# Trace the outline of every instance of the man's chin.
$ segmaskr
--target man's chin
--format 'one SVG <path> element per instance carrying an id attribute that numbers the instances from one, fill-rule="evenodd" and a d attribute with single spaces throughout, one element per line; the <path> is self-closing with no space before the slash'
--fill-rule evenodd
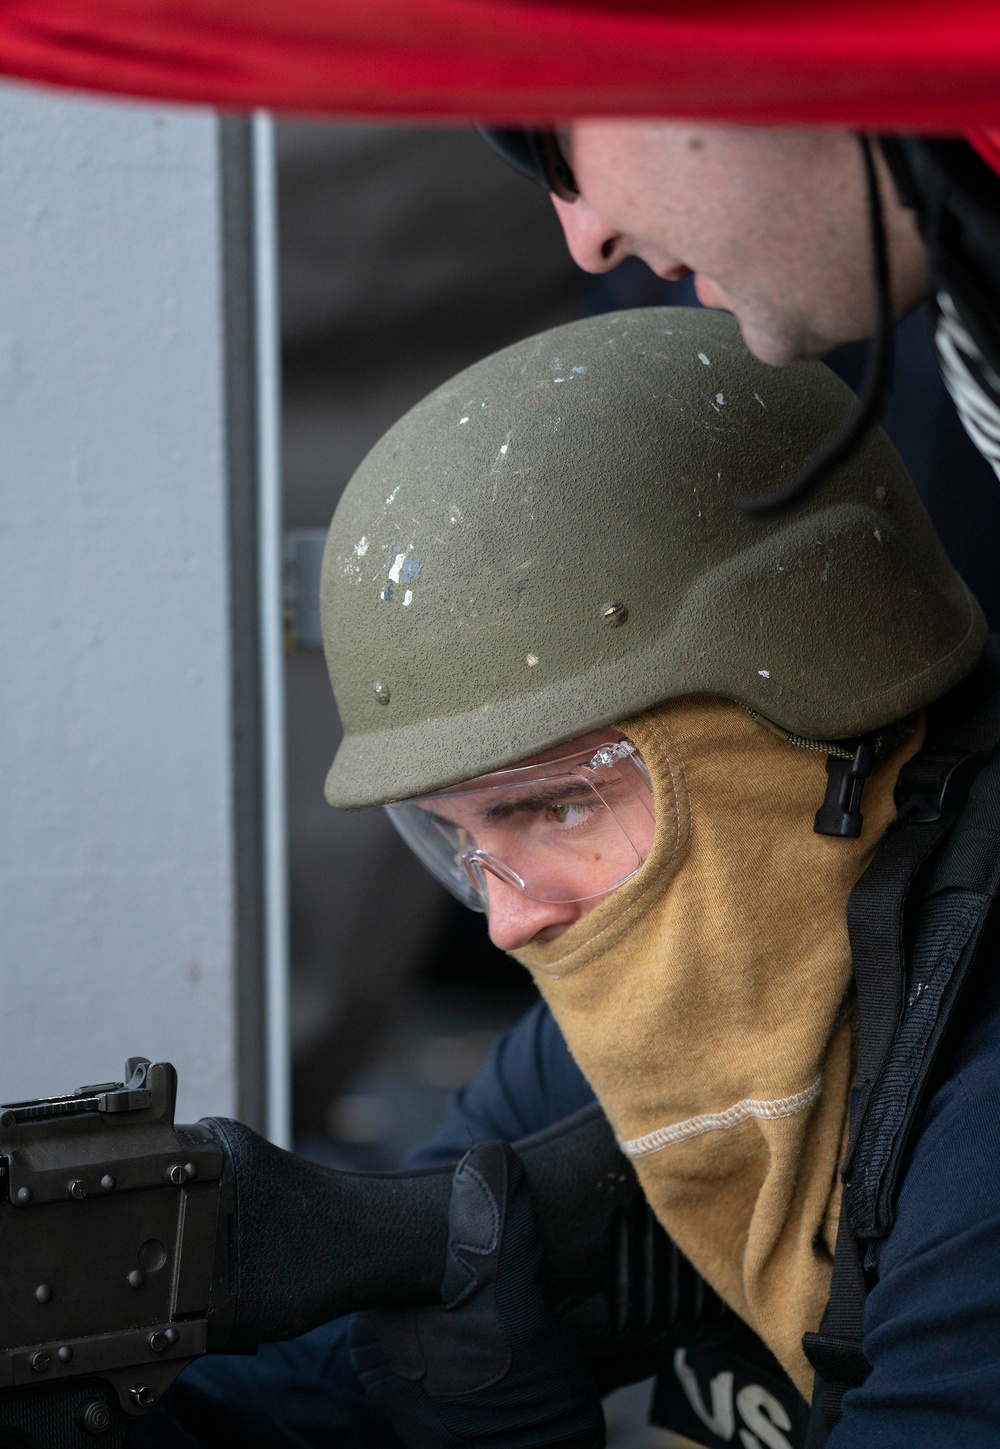
<path id="1" fill-rule="evenodd" d="M 759 360 L 771 366 L 785 366 L 795 363 L 818 360 L 828 352 L 833 344 L 826 343 L 802 330 L 789 326 L 775 325 L 774 319 L 763 320 L 753 315 L 743 314 L 733 306 L 746 346 Z"/>
<path id="2" fill-rule="evenodd" d="M 710 278 L 698 273 L 695 277 L 694 288 L 699 301 L 703 306 L 733 313 L 738 321 L 747 347 L 761 361 L 769 365 L 782 366 L 797 362 L 816 360 L 824 356 L 833 344 L 825 344 L 788 325 L 775 325 L 776 318 L 762 318 L 737 305 L 718 284 Z"/>
<path id="3" fill-rule="evenodd" d="M 755 327 L 739 319 L 744 340 L 748 348 L 758 360 L 773 366 L 784 366 L 799 362 L 816 360 L 823 355 L 823 349 L 808 347 L 799 339 L 795 339 Z"/>

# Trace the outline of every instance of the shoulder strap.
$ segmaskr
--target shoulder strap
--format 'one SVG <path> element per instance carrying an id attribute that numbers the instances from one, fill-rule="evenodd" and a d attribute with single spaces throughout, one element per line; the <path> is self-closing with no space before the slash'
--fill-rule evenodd
<path id="1" fill-rule="evenodd" d="M 992 640 L 981 664 L 968 681 L 929 709 L 926 745 L 901 773 L 896 790 L 897 818 L 849 900 L 848 921 L 858 994 L 860 1025 L 858 1072 L 851 1105 L 851 1133 L 844 1169 L 845 1190 L 829 1302 L 818 1333 L 804 1335 L 803 1347 L 817 1374 L 808 1447 L 818 1449 L 839 1417 L 844 1392 L 863 1383 L 871 1369 L 861 1347 L 867 1285 L 863 1266 L 864 1242 L 882 1237 L 891 1227 L 896 1196 L 934 1074 L 954 1033 L 963 989 L 972 974 L 1000 881 L 1000 651 Z"/>

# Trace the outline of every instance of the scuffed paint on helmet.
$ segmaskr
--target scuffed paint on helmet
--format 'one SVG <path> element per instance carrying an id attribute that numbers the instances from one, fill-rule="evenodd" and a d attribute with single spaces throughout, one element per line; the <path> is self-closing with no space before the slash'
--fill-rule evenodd
<path id="1" fill-rule="evenodd" d="M 770 521 L 750 521 L 736 507 L 736 499 L 770 490 L 797 469 L 848 412 L 853 394 L 821 363 L 772 368 L 749 355 L 732 317 L 706 311 L 656 308 L 599 316 L 533 337 L 468 368 L 412 409 L 374 447 L 351 480 L 333 519 L 324 560 L 321 601 L 327 662 L 346 733 L 326 782 L 330 803 L 358 807 L 416 795 L 491 770 L 678 696 L 700 694 L 731 697 L 795 734 L 835 740 L 877 728 L 938 697 L 973 668 L 986 638 L 982 612 L 952 568 L 896 451 L 879 428 L 807 503 Z"/>

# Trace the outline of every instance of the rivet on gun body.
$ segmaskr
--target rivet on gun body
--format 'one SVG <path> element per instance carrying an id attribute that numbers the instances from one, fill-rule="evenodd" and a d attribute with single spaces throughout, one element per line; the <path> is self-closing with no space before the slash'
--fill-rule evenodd
<path id="1" fill-rule="evenodd" d="M 28 1205 L 32 1200 L 33 1196 L 32 1189 L 26 1185 L 19 1188 L 16 1194 L 16 1201 L 22 1205 Z"/>
<path id="2" fill-rule="evenodd" d="M 127 1282 L 130 1287 L 134 1289 L 139 1289 L 145 1284 L 145 1274 L 139 1269 L 133 1269 L 127 1276 Z"/>
<path id="3" fill-rule="evenodd" d="M 36 1287 L 34 1297 L 39 1304 L 46 1304 L 50 1302 L 52 1297 L 52 1290 L 50 1286 L 46 1284 L 40 1284 Z"/>
<path id="4" fill-rule="evenodd" d="M 175 1163 L 170 1166 L 167 1170 L 167 1177 L 170 1182 L 175 1185 L 182 1185 L 187 1179 L 188 1174 L 185 1166 Z"/>
<path id="5" fill-rule="evenodd" d="M 57 1358 L 61 1364 L 69 1364 L 73 1359 L 73 1349 L 67 1345 L 63 1345 L 57 1351 Z"/>
<path id="6" fill-rule="evenodd" d="M 136 1406 L 143 1409 L 150 1408 L 155 1401 L 155 1396 L 151 1388 L 142 1384 L 134 1384 L 129 1391 L 129 1397 Z"/>
<path id="7" fill-rule="evenodd" d="M 0 1114 L 0 1125 L 4 1128 L 10 1128 L 16 1126 L 16 1115 L 11 1109 L 4 1109 Z"/>
<path id="8" fill-rule="evenodd" d="M 99 1184 L 101 1189 L 106 1192 L 110 1192 L 114 1190 L 117 1185 L 115 1177 L 110 1174 L 105 1174 L 101 1179 Z"/>
<path id="9" fill-rule="evenodd" d="M 68 1191 L 70 1196 L 80 1201 L 88 1195 L 88 1185 L 86 1180 L 77 1178 L 68 1183 Z"/>
<path id="10" fill-rule="evenodd" d="M 41 1350 L 33 1354 L 30 1359 L 30 1365 L 33 1371 L 40 1373 L 46 1372 L 50 1366 L 51 1360 L 49 1355 Z"/>
<path id="11" fill-rule="evenodd" d="M 159 1353 L 164 1351 L 169 1344 L 165 1335 L 162 1331 L 154 1331 L 147 1336 L 147 1345 L 152 1352 Z"/>

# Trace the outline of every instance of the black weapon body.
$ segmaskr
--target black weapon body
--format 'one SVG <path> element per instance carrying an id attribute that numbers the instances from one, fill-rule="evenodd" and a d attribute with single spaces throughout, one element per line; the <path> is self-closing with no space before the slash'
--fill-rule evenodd
<path id="1" fill-rule="evenodd" d="M 218 1118 L 175 1127 L 176 1073 L 171 1065 L 132 1058 L 121 1082 L 98 1084 L 68 1096 L 0 1107 L 0 1449 L 78 1449 L 122 1445 L 130 1422 L 153 1405 L 186 1363 L 204 1352 L 253 1352 L 260 1342 L 296 1337 L 340 1315 L 369 1307 L 415 1306 L 437 1302 L 444 1265 L 453 1166 L 391 1173 L 354 1173 L 325 1168 L 281 1150 L 240 1123 Z M 675 1343 L 726 1337 L 734 1319 L 659 1229 L 602 1113 L 595 1106 L 515 1145 L 526 1169 L 544 1250 L 550 1301 L 576 1333 L 602 1391 L 655 1370 Z"/>
<path id="2" fill-rule="evenodd" d="M 77 1444 L 120 1444 L 132 1419 L 150 1407 L 185 1364 L 207 1350 L 209 1294 L 215 1273 L 225 1156 L 218 1142 L 205 1128 L 173 1126 L 177 1079 L 173 1066 L 137 1058 L 127 1061 L 123 1082 L 100 1083 L 68 1096 L 0 1106 L 0 1444 L 65 1449 Z"/>

